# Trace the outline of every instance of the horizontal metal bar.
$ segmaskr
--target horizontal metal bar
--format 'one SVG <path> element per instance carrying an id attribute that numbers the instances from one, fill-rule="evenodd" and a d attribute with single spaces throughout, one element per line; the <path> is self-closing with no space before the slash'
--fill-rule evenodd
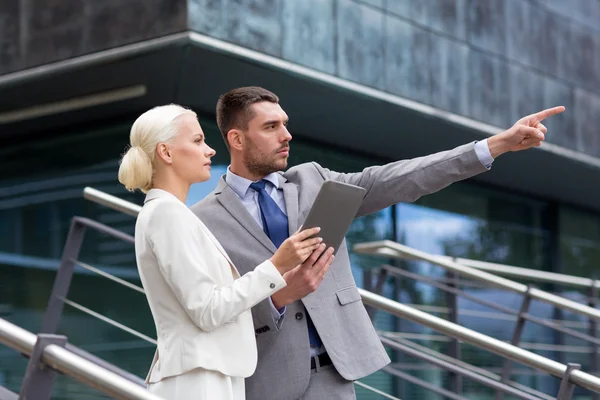
<path id="1" fill-rule="evenodd" d="M 86 199 L 129 215 L 130 215 L 136 218 L 142 207 L 133 203 L 124 200 L 120 198 L 98 190 L 90 187 L 85 187 L 83 193 L 83 197 Z"/>
<path id="2" fill-rule="evenodd" d="M 145 295 L 145 292 L 143 288 L 127 281 L 117 277 L 107 272 L 101 270 L 81 261 L 76 260 L 72 260 L 76 265 L 86 269 L 122 285 L 137 291 Z"/>
<path id="3" fill-rule="evenodd" d="M 524 314 L 523 317 L 527 320 L 533 323 L 556 330 L 582 340 L 584 340 L 594 344 L 600 345 L 600 339 L 585 333 L 579 332 L 573 329 L 568 328 L 554 322 L 554 320 L 546 320 L 542 318 L 536 317 L 529 314 Z"/>
<path id="4" fill-rule="evenodd" d="M 510 315 L 517 315 L 518 311 L 491 301 L 486 300 L 466 292 L 466 291 L 440 283 L 434 279 L 406 271 L 394 266 L 385 265 L 381 266 L 391 275 L 394 275 L 411 278 L 426 283 L 443 291 L 457 295 L 477 303 Z"/>
<path id="5" fill-rule="evenodd" d="M 61 298 L 63 302 L 89 315 L 94 317 L 122 330 L 140 338 L 148 342 L 156 345 L 157 341 L 156 340 L 122 324 L 116 321 L 94 311 L 84 306 L 72 301 L 65 298 Z"/>
<path id="6" fill-rule="evenodd" d="M 86 385 L 96 389 L 105 394 L 120 400 L 161 400 L 161 398 L 149 392 L 144 388 L 118 375 L 103 368 L 84 358 L 56 345 L 49 345 L 44 349 L 42 360 L 45 364 L 56 370 L 73 378 Z M 12 348 L 30 357 L 37 339 L 36 335 L 5 320 L 0 319 L 0 343 Z"/>
<path id="7" fill-rule="evenodd" d="M 3 319 L 0 319 L 0 343 L 13 349 L 20 353 L 30 356 L 31 355 L 37 339 L 37 336 Z"/>
<path id="8" fill-rule="evenodd" d="M 588 354 L 593 348 L 589 346 L 557 345 L 541 343 L 521 342 L 519 346 L 526 349 L 543 351 L 566 352 Z M 441 335 L 424 334 L 405 332 L 389 332 L 379 331 L 380 334 L 386 337 L 397 339 L 416 340 L 442 342 L 450 342 L 451 338 L 447 336 Z"/>
<path id="9" fill-rule="evenodd" d="M 501 320 L 506 321 L 515 321 L 515 315 L 508 315 L 505 313 L 481 311 L 460 308 L 459 311 L 461 316 L 467 316 L 471 317 Z M 411 303 L 402 303 L 415 308 L 429 313 L 446 314 L 451 310 L 447 307 L 423 305 Z M 547 321 L 569 328 L 579 328 L 584 329 L 588 328 L 589 324 L 588 322 L 572 321 L 567 320 L 547 319 Z"/>
<path id="10" fill-rule="evenodd" d="M 112 397 L 118 399 L 137 400 L 141 399 L 154 400 L 162 399 L 151 393 L 144 388 L 85 359 L 63 348 L 56 345 L 50 345 L 45 348 L 42 360 L 48 365 L 56 370 L 67 374 L 73 378 Z"/>
<path id="11" fill-rule="evenodd" d="M 558 284 L 560 285 L 577 287 L 582 288 L 589 288 L 593 285 L 600 288 L 600 282 L 596 282 L 592 279 L 570 275 L 556 273 L 494 263 L 461 258 L 455 258 L 447 256 L 435 256 L 441 259 L 453 261 L 466 266 L 493 273 L 498 275 L 522 279 L 530 281 L 534 281 Z"/>
<path id="12" fill-rule="evenodd" d="M 422 353 L 432 355 L 437 358 L 448 361 L 455 365 L 460 366 L 465 369 L 497 381 L 501 380 L 499 373 L 494 373 L 494 367 L 478 367 L 461 360 L 457 360 L 451 357 L 435 351 L 428 347 L 420 345 L 409 340 L 393 338 L 393 335 L 387 335 L 388 337 L 392 337 L 395 341 L 401 343 Z M 508 384 L 522 391 L 539 397 L 543 399 L 552 400 L 555 398 L 551 396 L 515 381 L 509 381 Z M 547 375 L 547 373 L 536 370 L 520 368 L 516 368 L 512 370 L 517 374 L 534 375 Z"/>
<path id="13" fill-rule="evenodd" d="M 405 345 L 393 341 L 384 337 L 380 337 L 382 343 L 386 346 L 404 353 L 411 356 L 422 360 L 451 372 L 455 373 L 491 388 L 496 389 L 519 398 L 527 400 L 539 400 L 539 397 L 531 395 L 506 384 L 466 369 L 454 363 L 436 357 L 411 348 Z"/>
<path id="14" fill-rule="evenodd" d="M 451 392 L 438 386 L 436 386 L 426 381 L 411 375 L 395 369 L 389 366 L 385 366 L 382 370 L 383 371 L 424 388 L 433 392 L 454 400 L 469 400 L 464 397 Z"/>
<path id="15" fill-rule="evenodd" d="M 561 378 L 566 370 L 566 365 L 562 364 L 528 351 L 455 324 L 440 318 L 414 309 L 362 289 L 358 289 L 365 304 L 385 311 L 397 316 L 429 327 L 435 330 L 512 360 Z M 596 392 L 600 392 L 600 378 L 580 371 L 575 371 L 571 376 L 571 382 Z"/>
<path id="16" fill-rule="evenodd" d="M 125 233 L 113 228 L 87 218 L 79 217 L 74 217 L 73 220 L 77 223 L 103 233 L 114 237 L 121 240 L 134 244 L 135 240 L 133 236 Z"/>
<path id="17" fill-rule="evenodd" d="M 399 276 L 414 279 L 420 282 L 424 282 L 443 291 L 457 295 L 470 300 L 474 302 L 505 313 L 511 315 L 517 316 L 519 312 L 494 302 L 489 301 L 468 293 L 460 289 L 448 286 L 431 278 L 412 273 L 390 265 L 383 265 L 381 268 L 385 269 L 390 276 Z M 533 316 L 525 312 L 521 317 L 527 320 L 572 336 L 596 344 L 600 345 L 600 340 L 587 334 L 579 332 L 564 326 L 560 323 L 554 322 Z"/>
<path id="18" fill-rule="evenodd" d="M 393 400 L 402 400 L 398 398 L 382 391 L 378 389 L 363 383 L 357 380 L 352 382 L 354 383 L 354 384 L 361 387 L 365 388 L 365 389 L 380 395 L 386 398 Z"/>
<path id="19" fill-rule="evenodd" d="M 528 290 L 526 285 L 510 280 L 470 267 L 459 264 L 455 262 L 441 259 L 437 256 L 432 255 L 389 240 L 373 242 L 354 245 L 354 252 L 362 254 L 378 255 L 388 257 L 404 259 L 410 259 L 426 261 L 469 278 L 485 282 L 493 286 L 512 291 L 521 294 L 525 294 Z M 532 287 L 529 293 L 532 299 L 544 301 L 557 307 L 576 313 L 584 315 L 589 318 L 600 320 L 600 310 L 588 306 Z"/>
<path id="20" fill-rule="evenodd" d="M 68 342 L 65 347 L 65 348 L 73 353 L 98 365 L 120 376 L 125 378 L 130 381 L 139 385 L 139 386 L 146 387 L 146 384 L 144 380 L 138 376 L 122 369 L 113 364 L 106 361 L 101 358 L 94 355 L 85 350 L 74 345 Z"/>

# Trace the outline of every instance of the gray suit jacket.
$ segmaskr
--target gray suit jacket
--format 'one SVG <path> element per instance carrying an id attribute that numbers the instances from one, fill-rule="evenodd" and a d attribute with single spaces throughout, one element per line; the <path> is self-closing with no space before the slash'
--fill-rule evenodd
<path id="1" fill-rule="evenodd" d="M 289 400 L 301 397 L 308 386 L 310 375 L 309 339 L 304 312 L 308 311 L 337 371 L 347 380 L 355 380 L 375 372 L 390 362 L 363 305 L 351 271 L 348 252 L 345 241 L 338 251 L 335 261 L 318 289 L 300 301 L 288 305 L 284 320 L 279 327 L 273 319 L 268 299 L 255 306 L 252 312 L 258 347 L 258 363 L 256 373 L 246 380 L 247 400 L 268 398 L 274 400 Z M 451 150 L 424 157 L 367 168 L 359 173 L 343 174 L 326 169 L 315 163 L 300 164 L 279 175 L 289 217 L 289 233 L 295 232 L 305 219 L 324 180 L 334 180 L 364 187 L 367 191 L 357 217 L 378 211 L 399 202 L 412 202 L 424 195 L 435 192 L 457 181 L 471 177 L 487 170 L 478 159 L 472 143 Z M 270 240 L 244 207 L 240 199 L 222 178 L 216 189 L 203 200 L 191 207 L 217 238 L 241 273 L 246 273 L 273 255 L 276 249 Z"/>

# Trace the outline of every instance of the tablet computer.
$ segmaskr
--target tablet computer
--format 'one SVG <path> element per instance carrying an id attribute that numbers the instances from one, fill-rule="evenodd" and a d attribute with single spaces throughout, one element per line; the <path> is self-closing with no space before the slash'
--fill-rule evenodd
<path id="1" fill-rule="evenodd" d="M 323 242 L 329 247 L 334 247 L 334 254 L 336 253 L 346 234 L 361 205 L 366 192 L 364 188 L 335 181 L 327 180 L 322 185 L 305 221 L 302 225 L 302 229 L 312 228 L 317 226 L 321 228 L 318 236 L 323 238 Z"/>

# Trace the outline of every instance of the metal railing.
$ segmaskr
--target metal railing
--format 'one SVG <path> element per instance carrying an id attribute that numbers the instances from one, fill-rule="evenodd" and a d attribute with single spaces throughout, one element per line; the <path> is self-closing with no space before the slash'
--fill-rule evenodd
<path id="1" fill-rule="evenodd" d="M 414 279 L 442 290 L 446 293 L 449 319 L 453 322 L 458 322 L 457 295 L 512 317 L 516 320 L 510 344 L 521 345 L 521 337 L 524 330 L 525 323 L 529 321 L 591 343 L 590 360 L 592 371 L 597 372 L 600 368 L 600 339 L 597 334 L 597 326 L 600 319 L 600 310 L 595 309 L 596 300 L 589 300 L 589 306 L 550 293 L 467 266 L 462 265 L 448 257 L 432 255 L 392 241 L 378 241 L 354 245 L 354 250 L 356 254 L 376 255 L 388 258 L 424 261 L 446 269 L 446 278 L 436 279 L 409 272 L 395 266 L 383 265 L 380 269 L 375 291 L 380 292 L 385 280 L 389 277 Z M 570 328 L 562 321 L 536 317 L 530 314 L 531 300 L 539 300 L 553 305 L 557 310 L 565 310 L 588 317 L 588 334 Z M 523 299 L 519 310 L 514 310 L 498 303 L 486 300 L 459 288 L 461 276 L 472 280 L 467 282 L 470 286 L 496 287 L 522 295 Z M 503 368 L 502 381 L 507 382 L 511 374 L 511 363 L 506 361 Z M 450 350 L 454 356 L 460 359 L 460 345 L 455 339 Z M 372 271 L 365 271 L 365 282 L 371 282 Z M 533 276 L 542 279 L 544 272 L 538 271 Z M 513 269 L 506 274 L 516 274 L 517 270 Z M 592 295 L 595 295 L 596 288 L 592 286 Z M 600 395 L 593 395 L 594 399 L 600 399 Z M 577 282 L 575 278 L 570 282 Z"/>
<path id="2" fill-rule="evenodd" d="M 519 362 L 543 372 L 563 379 L 558 398 L 565 399 L 569 398 L 575 384 L 600 393 L 600 379 L 577 370 L 577 366 L 562 364 L 468 329 L 393 301 L 365 290 L 359 289 L 365 305 L 389 312 L 397 317 L 408 319 L 449 335 L 456 340 L 460 340 L 504 357 L 509 360 Z M 386 346 L 442 367 L 449 371 L 496 389 L 498 393 L 508 394 L 523 399 L 554 398 L 529 388 L 472 366 L 467 365 L 459 360 L 439 354 L 434 355 L 413 349 L 382 335 L 382 341 Z M 84 193 L 85 198 L 129 215 L 137 215 L 141 207 L 100 191 L 90 188 L 85 188 Z M 450 398 L 463 399 L 459 394 L 442 389 L 388 366 L 384 370 L 391 374 L 416 383 L 433 391 Z M 509 282 L 512 289 L 521 289 L 516 283 L 489 274 L 497 284 Z M 563 299 L 558 296 L 548 296 L 552 300 Z M 532 291 L 525 287 L 528 294 Z"/>
<path id="3" fill-rule="evenodd" d="M 598 280 L 570 275 L 550 272 L 495 263 L 455 257 L 445 256 L 436 256 L 437 258 L 456 262 L 463 265 L 492 273 L 498 275 L 530 281 L 534 281 L 574 287 L 582 289 L 600 288 L 600 281 Z"/>
<path id="4" fill-rule="evenodd" d="M 387 312 L 398 317 L 418 323 L 457 339 L 506 358 L 547 373 L 553 376 L 565 379 L 570 382 L 596 392 L 600 392 L 600 378 L 578 370 L 569 370 L 568 366 L 549 359 L 528 351 L 469 329 L 448 321 L 417 310 L 368 291 L 359 289 L 364 304 Z"/>
<path id="5" fill-rule="evenodd" d="M 398 317 L 411 320 L 512 360 L 517 361 L 555 376 L 563 378 L 564 382 L 561 398 L 568 398 L 566 394 L 569 389 L 569 385 L 576 384 L 586 388 L 600 392 L 600 379 L 579 371 L 571 371 L 568 366 L 556 362 L 459 326 L 367 291 L 359 289 L 361 295 L 365 304 L 390 313 Z M 502 392 L 523 399 L 530 400 L 550 397 L 534 391 L 535 396 L 520 387 L 505 383 L 455 362 L 450 362 L 423 353 L 417 354 L 407 346 L 382 336 L 382 341 L 387 347 L 413 355 L 439 366 L 444 366 L 449 370 Z M 87 313 L 135 335 L 151 343 L 157 343 L 152 339 L 120 324 L 66 299 L 66 293 L 59 290 L 69 286 L 67 281 L 72 275 L 72 266 L 78 265 L 137 292 L 144 293 L 144 289 L 129 282 L 124 283 L 121 279 L 75 259 L 63 257 L 63 262 L 59 270 L 52 295 L 52 299 L 59 299 L 63 303 L 70 304 Z M 82 243 L 78 236 L 83 235 L 80 226 L 93 229 L 129 242 L 134 241 L 133 237 L 99 223 L 83 218 L 75 217 L 65 248 L 68 256 L 74 247 L 69 243 Z M 398 369 L 388 366 L 383 370 L 389 373 L 420 384 L 433 391 L 454 399 L 464 399 L 464 397 L 434 386 L 409 375 Z M 49 307 L 44 317 L 45 331 L 57 326 L 62 310 L 54 306 Z M 356 381 L 357 385 L 392 399 L 397 399 L 387 394 L 381 394 L 378 390 Z M 70 270 L 70 274 L 64 272 Z"/>
<path id="6" fill-rule="evenodd" d="M 600 321 L 600 310 L 588 306 L 545 291 L 540 290 L 518 282 L 503 278 L 493 274 L 460 264 L 454 261 L 437 256 L 388 240 L 357 244 L 352 248 L 355 253 L 359 254 L 376 255 L 407 260 L 417 260 L 426 261 L 444 268 L 461 276 L 486 283 L 486 284 L 527 296 L 531 299 L 546 302 L 556 307 Z"/>
<path id="7" fill-rule="evenodd" d="M 144 387 L 102 367 L 93 362 L 74 353 L 65 348 L 66 337 L 55 335 L 36 335 L 0 318 L 0 343 L 5 345 L 31 358 L 30 359 L 22 386 L 19 399 L 49 399 L 56 370 L 63 373 L 86 385 L 117 399 L 161 400 L 161 398 L 148 392 Z M 3 389 L 0 393 L 0 399 L 16 399 L 18 395 Z"/>
<path id="8" fill-rule="evenodd" d="M 88 200 L 120 212 L 136 217 L 140 211 L 142 207 L 133 203 L 124 200 L 120 198 L 90 187 L 85 187 L 83 191 L 83 197 Z"/>

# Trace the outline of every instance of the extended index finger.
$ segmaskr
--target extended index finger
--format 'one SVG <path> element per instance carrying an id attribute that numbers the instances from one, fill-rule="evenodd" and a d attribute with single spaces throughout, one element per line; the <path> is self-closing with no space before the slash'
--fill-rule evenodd
<path id="1" fill-rule="evenodd" d="M 551 116 L 561 113 L 565 111 L 565 107 L 563 106 L 559 106 L 547 109 L 546 109 L 531 115 L 532 118 L 539 122 Z"/>

